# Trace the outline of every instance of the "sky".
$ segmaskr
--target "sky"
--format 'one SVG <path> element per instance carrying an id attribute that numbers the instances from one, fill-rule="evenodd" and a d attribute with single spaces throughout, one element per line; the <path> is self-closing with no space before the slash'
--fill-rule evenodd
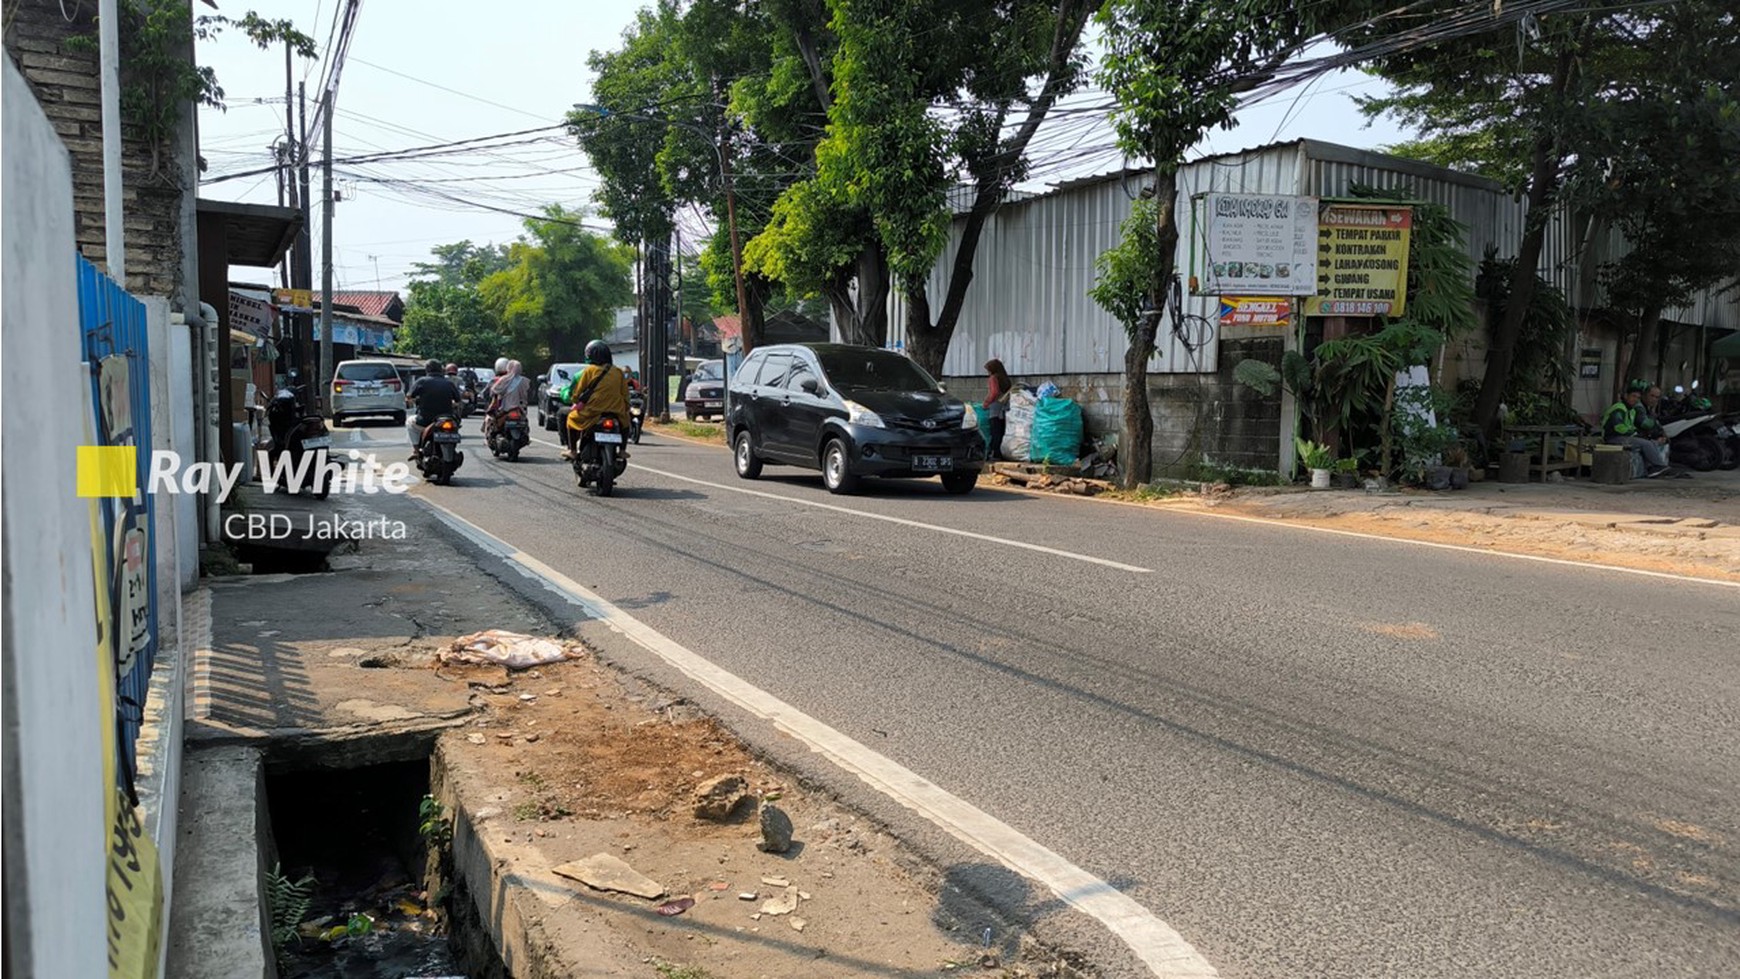
<path id="1" fill-rule="evenodd" d="M 333 129 L 334 160 L 555 125 L 574 103 L 588 100 L 592 78 L 585 62 L 590 51 L 613 49 L 645 0 L 527 0 L 494 10 L 513 16 L 479 16 L 477 3 L 454 0 L 363 0 L 341 78 Z M 335 168 L 334 288 L 402 289 L 434 245 L 468 239 L 480 243 L 508 243 L 521 233 L 521 218 L 502 211 L 533 213 L 545 202 L 587 208 L 598 181 L 577 146 L 558 130 L 499 140 L 516 145 L 423 159 L 346 164 Z M 208 165 L 200 197 L 277 204 L 279 189 L 272 173 L 216 179 L 272 166 L 272 145 L 285 134 L 285 64 L 282 50 L 262 51 L 233 31 L 199 44 L 198 59 L 216 72 L 228 108 L 200 110 L 201 151 Z M 1408 137 L 1385 120 L 1368 126 L 1350 97 L 1381 91 L 1381 83 L 1360 75 L 1331 75 L 1240 112 L 1238 128 L 1213 134 L 1195 153 L 1205 155 L 1307 136 L 1362 147 L 1375 147 Z M 1098 112 L 1078 111 L 1049 119 L 1033 144 L 1048 150 L 1030 190 L 1067 178 L 1119 169 L 1125 161 L 1110 147 L 1110 130 Z M 292 80 L 305 82 L 311 96 L 318 90 L 333 24 L 346 0 L 218 0 L 221 12 L 235 18 L 252 9 L 269 18 L 287 18 L 321 45 L 321 58 L 292 65 Z M 1081 107 L 1105 103 L 1105 93 L 1083 92 L 1065 104 Z M 265 283 L 271 276 L 263 270 L 236 269 L 235 279 Z M 320 287 L 319 213 L 314 216 L 315 286 Z M 318 168 L 312 190 L 320 195 Z"/>

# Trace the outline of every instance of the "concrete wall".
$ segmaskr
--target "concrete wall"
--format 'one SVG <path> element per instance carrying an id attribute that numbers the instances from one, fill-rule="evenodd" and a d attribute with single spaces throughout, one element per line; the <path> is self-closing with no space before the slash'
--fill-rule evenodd
<path id="1" fill-rule="evenodd" d="M 96 46 L 87 51 L 67 46 L 73 37 L 95 37 L 96 3 L 69 4 L 23 0 L 8 4 L 5 46 L 70 155 L 77 249 L 90 260 L 106 267 L 101 155 L 100 84 Z M 169 295 L 179 306 L 192 291 L 187 282 L 183 228 L 185 220 L 182 184 L 191 179 L 183 157 L 191 144 L 183 133 L 184 138 L 161 145 L 154 157 L 151 146 L 136 138 L 123 141 L 123 198 L 128 274 L 125 286 L 133 295 Z"/>
<path id="2" fill-rule="evenodd" d="M 75 288 L 73 188 L 68 153 L 11 62 L 5 64 L 3 85 L 3 277 L 0 343 L 4 412 L 3 577 L 4 738 L 5 952 L 8 975 L 86 977 L 106 975 L 105 839 L 101 725 L 89 501 L 76 497 L 76 446 L 90 441 L 89 398 L 68 399 L 67 392 L 86 391 Z"/>
<path id="3" fill-rule="evenodd" d="M 1153 449 L 1156 476 L 1185 476 L 1199 463 L 1272 471 L 1289 467 L 1291 426 L 1280 395 L 1266 397 L 1234 380 L 1233 371 L 1242 360 L 1254 358 L 1279 366 L 1286 340 L 1279 331 L 1232 328 L 1219 340 L 1218 369 L 1212 373 L 1180 375 L 1150 374 L 1147 384 L 1155 425 Z M 1011 375 L 1016 382 L 1036 387 L 1049 380 L 1082 406 L 1088 436 L 1121 432 L 1123 375 L 1112 373 L 1047 375 Z M 951 394 L 976 405 L 987 395 L 985 377 L 951 377 L 945 382 Z"/>

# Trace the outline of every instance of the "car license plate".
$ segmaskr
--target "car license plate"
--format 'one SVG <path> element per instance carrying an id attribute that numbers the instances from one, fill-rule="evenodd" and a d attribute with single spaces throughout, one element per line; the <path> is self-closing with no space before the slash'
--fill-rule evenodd
<path id="1" fill-rule="evenodd" d="M 705 401 L 701 403 L 703 408 L 711 408 L 716 409 L 722 407 L 722 401 Z"/>
<path id="2" fill-rule="evenodd" d="M 304 449 L 310 449 L 331 448 L 331 437 L 318 437 L 314 438 L 305 439 L 302 444 Z"/>
<path id="3" fill-rule="evenodd" d="M 953 458 L 949 456 L 925 455 L 916 455 L 911 458 L 914 471 L 936 472 L 951 471 L 953 467 Z"/>
<path id="4" fill-rule="evenodd" d="M 622 444 L 623 440 L 623 436 L 619 433 L 613 433 L 599 432 L 594 435 L 595 441 L 600 443 L 617 444 Z"/>
<path id="5" fill-rule="evenodd" d="M 461 435 L 457 433 L 436 433 L 433 437 L 435 442 L 446 443 L 455 443 L 461 441 Z"/>

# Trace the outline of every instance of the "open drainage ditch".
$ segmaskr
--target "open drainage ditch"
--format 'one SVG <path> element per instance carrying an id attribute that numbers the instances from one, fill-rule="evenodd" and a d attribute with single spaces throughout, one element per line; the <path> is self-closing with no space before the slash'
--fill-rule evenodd
<path id="1" fill-rule="evenodd" d="M 266 879 L 267 910 L 281 979 L 510 979 L 468 893 L 450 872 L 453 816 L 430 797 L 431 761 L 426 759 L 353 768 L 315 767 L 267 775 L 265 792 L 270 820 L 266 840 Z"/>

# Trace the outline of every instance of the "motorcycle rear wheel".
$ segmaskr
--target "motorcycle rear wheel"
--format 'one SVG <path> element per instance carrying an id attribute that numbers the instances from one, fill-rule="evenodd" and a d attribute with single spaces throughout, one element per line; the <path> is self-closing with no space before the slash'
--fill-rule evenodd
<path id="1" fill-rule="evenodd" d="M 609 445 L 599 446 L 600 452 L 600 462 L 598 484 L 598 495 L 605 497 L 612 496 L 614 485 L 616 462 L 616 448 Z"/>

